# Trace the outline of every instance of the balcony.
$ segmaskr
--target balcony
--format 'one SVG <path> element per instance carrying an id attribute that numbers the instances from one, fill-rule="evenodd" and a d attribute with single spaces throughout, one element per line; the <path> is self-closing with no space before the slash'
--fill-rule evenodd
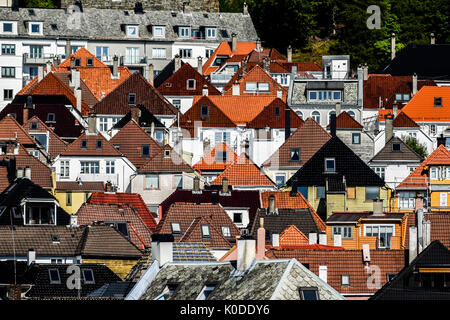
<path id="1" fill-rule="evenodd" d="M 120 65 L 130 66 L 133 65 L 146 65 L 147 63 L 147 57 L 145 56 L 140 57 L 138 56 L 121 56 L 120 59 Z"/>
<path id="2" fill-rule="evenodd" d="M 48 61 L 52 61 L 55 55 L 51 54 L 45 54 L 35 55 L 31 56 L 30 54 L 26 53 L 24 53 L 23 56 L 23 64 L 28 64 L 43 65 L 47 63 Z"/>

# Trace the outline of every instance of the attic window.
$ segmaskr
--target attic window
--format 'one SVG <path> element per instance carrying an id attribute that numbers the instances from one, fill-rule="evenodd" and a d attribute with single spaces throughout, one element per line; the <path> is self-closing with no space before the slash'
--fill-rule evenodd
<path id="1" fill-rule="evenodd" d="M 164 153 L 164 157 L 170 157 L 170 150 L 165 150 Z"/>
<path id="2" fill-rule="evenodd" d="M 201 108 L 201 117 L 208 117 L 209 115 L 209 107 L 206 105 L 202 105 Z"/>
<path id="3" fill-rule="evenodd" d="M 48 113 L 47 116 L 47 121 L 50 122 L 54 122 L 55 120 L 55 114 L 53 113 Z"/>
<path id="4" fill-rule="evenodd" d="M 34 16 L 35 14 L 35 13 L 34 9 L 28 9 L 28 10 L 30 16 Z"/>
<path id="5" fill-rule="evenodd" d="M 173 234 L 181 234 L 181 230 L 180 223 L 171 223 L 172 233 Z"/>
<path id="6" fill-rule="evenodd" d="M 52 31 L 53 30 L 58 30 L 57 24 L 51 24 Z"/>
<path id="7" fill-rule="evenodd" d="M 401 150 L 401 144 L 399 143 L 393 143 L 392 146 L 392 151 L 396 152 L 400 152 Z"/>
<path id="8" fill-rule="evenodd" d="M 115 145 L 113 146 L 117 149 L 116 150 L 120 151 L 120 145 Z"/>
<path id="9" fill-rule="evenodd" d="M 102 140 L 97 140 L 96 145 L 96 149 L 101 150 L 102 148 Z"/>
<path id="10" fill-rule="evenodd" d="M 216 159 L 215 159 L 217 163 L 226 163 L 227 161 L 227 151 L 217 151 L 216 154 Z"/>
<path id="11" fill-rule="evenodd" d="M 50 284 L 61 284 L 61 281 L 59 271 L 58 269 L 49 269 L 48 272 L 49 272 Z"/>
<path id="12" fill-rule="evenodd" d="M 341 286 L 350 286 L 350 276 L 348 275 L 341 275 Z"/>
<path id="13" fill-rule="evenodd" d="M 150 146 L 148 145 L 143 145 L 142 148 L 142 157 L 149 157 L 150 155 Z"/>
<path id="14" fill-rule="evenodd" d="M 166 87 L 171 87 L 173 85 L 170 83 L 166 83 Z"/>
<path id="15" fill-rule="evenodd" d="M 76 67 L 81 66 L 81 59 L 79 58 L 75 58 L 75 65 Z"/>
<path id="16" fill-rule="evenodd" d="M 437 107 L 442 107 L 442 97 L 434 97 L 434 106 Z"/>
<path id="17" fill-rule="evenodd" d="M 87 149 L 87 140 L 85 139 L 84 138 L 81 142 L 81 149 Z"/>
<path id="18" fill-rule="evenodd" d="M 38 123 L 36 122 L 31 122 L 30 125 L 30 130 L 37 130 L 38 128 Z"/>
<path id="19" fill-rule="evenodd" d="M 136 103 L 136 93 L 129 93 L 128 96 L 128 104 L 131 105 L 135 105 Z"/>
<path id="20" fill-rule="evenodd" d="M 60 241 L 59 236 L 55 235 L 52 235 L 51 238 L 52 238 L 52 242 L 55 243 L 59 243 Z"/>
<path id="21" fill-rule="evenodd" d="M 222 233 L 224 237 L 231 237 L 231 233 L 230 228 L 229 226 L 222 226 Z"/>
<path id="22" fill-rule="evenodd" d="M 209 225 L 203 225 L 201 226 L 202 236 L 204 238 L 209 238 L 211 237 L 210 232 L 210 230 Z"/>
<path id="23" fill-rule="evenodd" d="M 172 296 L 174 296 L 173 295 L 179 284 L 172 284 L 168 283 L 161 294 L 157 297 L 156 296 L 155 300 L 166 300 Z"/>
<path id="24" fill-rule="evenodd" d="M 317 288 L 309 287 L 311 288 L 301 288 L 299 289 L 300 297 L 301 300 L 319 300 L 319 297 Z"/>
<path id="25" fill-rule="evenodd" d="M 336 171 L 335 164 L 335 159 L 333 158 L 326 158 L 325 161 L 325 172 L 334 172 Z"/>
<path id="26" fill-rule="evenodd" d="M 82 270 L 83 274 L 84 282 L 86 284 L 95 284 L 95 281 L 93 271 L 92 269 L 84 269 Z"/>
<path id="27" fill-rule="evenodd" d="M 275 117 L 280 117 L 280 107 L 275 107 L 274 114 L 275 112 Z"/>
<path id="28" fill-rule="evenodd" d="M 209 297 L 216 287 L 216 284 L 208 284 L 203 287 L 203 288 L 196 300 L 208 300 Z"/>
<path id="29" fill-rule="evenodd" d="M 93 66 L 93 58 L 87 58 L 87 66 Z"/>
<path id="30" fill-rule="evenodd" d="M 290 160 L 293 161 L 300 161 L 300 149 L 298 148 L 293 148 L 292 150 L 291 148 L 290 155 Z"/>
<path id="31" fill-rule="evenodd" d="M 194 90 L 196 87 L 196 83 L 195 79 L 188 79 L 187 82 L 187 89 L 190 90 Z"/>

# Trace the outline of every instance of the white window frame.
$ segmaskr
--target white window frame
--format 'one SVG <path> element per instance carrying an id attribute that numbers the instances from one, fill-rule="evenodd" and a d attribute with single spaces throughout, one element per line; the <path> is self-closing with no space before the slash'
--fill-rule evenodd
<path id="1" fill-rule="evenodd" d="M 152 58 L 155 59 L 166 59 L 167 55 L 167 53 L 166 48 L 152 48 Z"/>
<path id="2" fill-rule="evenodd" d="M 317 122 L 319 125 L 321 120 L 321 115 L 319 111 L 315 110 L 311 113 L 311 118 Z"/>
<path id="3" fill-rule="evenodd" d="M 159 175 L 151 174 L 144 176 L 144 183 L 145 189 L 150 190 L 158 190 L 159 188 Z M 156 188 L 154 183 L 150 187 L 148 183 L 148 182 L 150 178 L 155 178 L 156 176 Z"/>
<path id="4" fill-rule="evenodd" d="M 81 161 L 80 159 L 80 174 L 99 174 L 100 172 L 100 161 Z"/>
<path id="5" fill-rule="evenodd" d="M 216 39 L 217 37 L 217 30 L 216 28 L 208 27 L 210 28 L 206 28 L 205 31 L 206 39 Z"/>
<path id="6" fill-rule="evenodd" d="M 179 27 L 179 37 L 182 38 L 190 38 L 191 34 L 191 27 L 187 26 L 183 26 Z"/>
<path id="7" fill-rule="evenodd" d="M 95 280 L 94 273 L 92 269 L 82 269 L 84 283 L 87 284 L 95 284 Z M 86 280 L 86 272 L 90 272 L 92 276 L 92 280 Z"/>
<path id="8" fill-rule="evenodd" d="M 70 161 L 68 160 L 61 160 L 60 163 L 60 177 L 63 178 L 69 178 L 70 174 Z"/>
<path id="9" fill-rule="evenodd" d="M 165 38 L 165 27 L 163 26 L 153 26 L 153 37 L 156 38 Z M 157 30 L 159 30 L 162 32 L 157 32 Z"/>
<path id="10" fill-rule="evenodd" d="M 132 38 L 139 38 L 139 26 L 135 25 L 130 25 L 126 26 L 126 31 L 127 37 Z M 134 29 L 136 30 L 136 34 L 134 35 L 131 34 L 131 30 L 132 30 Z"/>
<path id="11" fill-rule="evenodd" d="M 395 235 L 395 224 L 364 224 L 364 236 L 368 237 L 367 236 L 367 227 L 372 227 L 370 228 L 377 227 L 378 227 L 378 237 L 377 235 L 378 243 L 378 248 L 385 249 L 383 248 L 387 248 L 387 247 L 386 243 L 384 246 L 380 246 L 380 241 L 379 243 L 381 228 L 384 227 L 389 228 L 387 227 L 392 227 L 392 233 L 391 240 Z M 390 247 L 392 247 L 392 242 L 390 242 Z"/>
<path id="12" fill-rule="evenodd" d="M 416 195 L 415 192 L 399 192 L 398 195 L 398 208 L 401 209 L 414 209 L 415 207 L 415 199 Z"/>
<path id="13" fill-rule="evenodd" d="M 232 236 L 231 232 L 231 228 L 228 226 L 222 226 L 221 228 L 223 236 L 226 237 L 230 237 Z"/>
<path id="14" fill-rule="evenodd" d="M 115 161 L 113 160 L 110 160 L 106 161 L 106 174 L 115 174 Z"/>
<path id="15" fill-rule="evenodd" d="M 325 169 L 324 167 L 326 173 L 327 172 L 336 172 L 336 159 L 334 158 L 325 158 Z M 327 166 L 327 162 L 329 161 L 333 161 L 334 167 L 333 165 L 333 170 L 329 170 Z"/>
<path id="16" fill-rule="evenodd" d="M 41 22 L 28 22 L 28 34 L 31 35 L 43 35 L 43 23 Z M 33 27 L 34 26 L 39 26 L 39 32 L 34 32 L 32 31 Z"/>

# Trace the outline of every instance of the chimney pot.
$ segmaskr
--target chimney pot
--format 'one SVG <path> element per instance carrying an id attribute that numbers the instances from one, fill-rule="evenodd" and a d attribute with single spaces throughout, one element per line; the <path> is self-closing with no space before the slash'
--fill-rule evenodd
<path id="1" fill-rule="evenodd" d="M 91 134 L 96 134 L 97 132 L 97 120 L 96 115 L 94 112 L 90 112 L 92 113 L 89 113 L 88 124 L 88 133 Z"/>
<path id="2" fill-rule="evenodd" d="M 260 218 L 260 226 L 257 231 L 257 244 L 256 259 L 262 260 L 265 256 L 265 235 L 264 222 L 264 218 Z"/>
<path id="3" fill-rule="evenodd" d="M 392 33 L 391 38 L 391 60 L 393 60 L 395 58 L 396 54 L 396 37 L 395 33 Z"/>
<path id="4" fill-rule="evenodd" d="M 195 176 L 193 180 L 193 189 L 195 192 L 199 192 L 200 190 L 200 178 L 197 176 Z"/>
<path id="5" fill-rule="evenodd" d="M 174 60 L 174 73 L 178 71 L 180 69 L 181 65 L 181 60 L 180 55 L 176 54 Z"/>
<path id="6" fill-rule="evenodd" d="M 113 70 L 112 75 L 114 78 L 118 78 L 118 73 L 119 61 L 119 57 L 116 55 L 114 55 L 113 60 Z"/>
<path id="7" fill-rule="evenodd" d="M 434 33 L 431 33 L 430 36 L 430 41 L 431 45 L 434 45 L 435 43 L 435 37 Z"/>
<path id="8" fill-rule="evenodd" d="M 248 15 L 248 6 L 246 2 L 244 2 L 243 5 L 243 15 Z"/>
<path id="9" fill-rule="evenodd" d="M 327 234 L 325 233 L 320 233 L 319 236 L 319 244 L 322 245 L 327 245 Z"/>

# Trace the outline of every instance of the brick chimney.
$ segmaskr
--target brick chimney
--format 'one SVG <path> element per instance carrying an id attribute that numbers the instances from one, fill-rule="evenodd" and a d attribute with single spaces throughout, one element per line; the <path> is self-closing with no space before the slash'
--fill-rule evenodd
<path id="1" fill-rule="evenodd" d="M 292 61 L 292 47 L 293 46 L 289 45 L 287 51 L 287 62 L 291 63 Z"/>
<path id="2" fill-rule="evenodd" d="M 151 236 L 152 258 L 153 261 L 157 260 L 162 267 L 164 264 L 173 262 L 173 246 L 174 238 L 172 234 L 154 234 Z"/>
<path id="3" fill-rule="evenodd" d="M 265 235 L 264 222 L 264 218 L 260 218 L 259 222 L 260 226 L 257 231 L 257 244 L 256 259 L 262 260 L 265 256 Z"/>

